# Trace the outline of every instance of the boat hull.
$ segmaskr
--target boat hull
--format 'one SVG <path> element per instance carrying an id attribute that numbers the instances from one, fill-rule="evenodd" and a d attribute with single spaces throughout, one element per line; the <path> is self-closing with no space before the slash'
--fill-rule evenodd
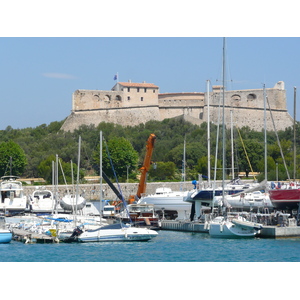
<path id="1" fill-rule="evenodd" d="M 298 208 L 300 201 L 300 189 L 289 189 L 283 190 L 278 189 L 274 190 L 269 190 L 269 193 L 270 199 L 273 205 L 276 209 L 283 210 L 289 210 L 298 209 Z"/>
<path id="2" fill-rule="evenodd" d="M 123 228 L 113 228 L 109 229 L 101 228 L 91 231 L 86 231 L 82 233 L 78 237 L 78 241 L 81 242 L 121 242 L 126 241 L 124 242 L 137 241 L 148 241 L 158 235 L 156 231 L 144 228 L 127 227 Z"/>
<path id="3" fill-rule="evenodd" d="M 8 231 L 4 230 L 1 230 L 0 233 L 0 244 L 6 243 L 10 243 L 12 239 L 12 234 L 11 232 L 7 230 Z"/>
<path id="4" fill-rule="evenodd" d="M 209 233 L 211 237 L 222 238 L 252 238 L 256 236 L 259 232 L 259 230 L 263 228 L 257 224 L 250 222 L 245 222 L 237 220 L 236 221 L 236 222 L 227 221 L 215 222 L 211 222 L 209 228 Z"/>

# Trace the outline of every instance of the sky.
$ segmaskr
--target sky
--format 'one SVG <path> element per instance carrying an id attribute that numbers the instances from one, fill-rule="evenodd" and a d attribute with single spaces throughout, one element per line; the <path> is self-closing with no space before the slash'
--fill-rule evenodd
<path id="1" fill-rule="evenodd" d="M 53 1 L 53 5 L 46 9 L 41 16 L 37 13 L 31 14 L 35 22 L 27 22 L 32 19 L 22 12 L 27 8 L 21 1 L 21 6 L 14 18 L 19 25 L 8 31 L 0 31 L 0 60 L 1 108 L 0 131 L 10 126 L 15 129 L 19 128 L 34 127 L 65 119 L 72 111 L 72 93 L 78 89 L 109 90 L 115 85 L 114 75 L 118 74 L 118 81 L 146 82 L 158 85 L 161 93 L 192 92 L 205 92 L 207 79 L 215 86 L 222 82 L 222 65 L 223 37 L 226 37 L 226 68 L 227 90 L 262 88 L 264 83 L 267 88 L 271 88 L 279 81 L 284 81 L 287 94 L 287 108 L 292 117 L 294 113 L 294 87 L 300 87 L 300 79 L 298 75 L 300 68 L 300 38 L 291 30 L 289 37 L 283 35 L 282 27 L 275 23 L 266 22 L 265 27 L 274 24 L 274 30 L 269 33 L 261 30 L 247 31 L 237 31 L 240 16 L 236 15 L 225 31 L 219 24 L 215 30 L 203 30 L 203 10 L 201 19 L 196 12 L 187 8 L 190 16 L 186 18 L 164 19 L 164 27 L 158 20 L 164 16 L 165 10 L 157 9 L 151 24 L 149 17 L 132 12 L 127 15 L 117 13 L 105 17 L 99 11 L 95 12 L 88 4 L 84 9 L 77 0 L 73 2 L 73 7 L 62 5 L 59 10 L 55 10 L 57 1 Z M 175 18 L 187 10 L 181 7 L 174 7 L 173 13 Z M 5 15 L 0 25 L 6 22 L 6 28 L 10 28 L 11 19 Z M 249 18 L 254 22 L 263 12 Z M 121 12 L 127 6 L 119 2 Z M 300 112 L 297 105 L 297 120 L 300 120 Z M 107 5 L 106 10 L 114 8 L 111 3 Z M 217 20 L 222 21 L 218 14 L 214 14 Z M 6 4 L 12 10 L 14 4 Z M 28 1 L 37 5 L 39 1 Z M 133 4 L 140 3 L 136 1 L 128 1 Z M 87 0 L 87 4 L 96 2 Z M 153 5 L 160 3 L 154 0 Z M 159 28 L 152 26 L 158 23 Z M 191 18 L 198 15 L 198 19 Z"/>

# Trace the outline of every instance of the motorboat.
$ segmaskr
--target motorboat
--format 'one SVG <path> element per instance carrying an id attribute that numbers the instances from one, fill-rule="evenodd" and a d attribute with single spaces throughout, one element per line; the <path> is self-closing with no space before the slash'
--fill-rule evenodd
<path id="1" fill-rule="evenodd" d="M 55 206 L 56 201 L 53 194 L 50 190 L 42 188 L 37 188 L 30 196 L 30 211 L 33 213 L 53 213 L 54 209 L 58 210 L 62 212 L 63 211 L 59 205 L 59 208 Z"/>
<path id="2" fill-rule="evenodd" d="M 162 188 L 157 188 L 155 194 L 152 194 L 141 197 L 137 204 L 150 204 L 154 205 L 155 212 L 160 211 L 166 216 L 169 212 L 173 212 L 177 219 L 184 219 L 188 218 L 190 213 L 191 207 L 191 203 L 183 201 L 188 195 L 189 191 L 172 191 L 171 188 L 161 187 Z"/>
<path id="3" fill-rule="evenodd" d="M 0 244 L 5 243 L 9 243 L 12 239 L 12 233 L 8 228 L 7 230 L 6 225 L 5 217 L 4 215 L 0 215 Z"/>
<path id="4" fill-rule="evenodd" d="M 264 227 L 259 223 L 255 223 L 247 220 L 243 217 L 238 215 L 234 217 L 229 217 L 219 216 L 215 218 L 210 222 L 209 227 L 209 234 L 211 237 L 236 238 L 251 238 L 256 236 L 260 231 Z"/>
<path id="5" fill-rule="evenodd" d="M 254 209 L 258 210 L 267 208 L 272 209 L 273 207 L 272 203 L 270 200 L 269 194 L 261 191 L 254 191 L 252 192 L 246 193 L 242 192 L 236 195 L 232 194 L 231 195 L 219 196 L 214 197 L 214 206 L 220 206 L 224 205 L 230 208 L 246 210 L 249 211 Z"/>
<path id="6" fill-rule="evenodd" d="M 77 210 L 82 210 L 86 205 L 86 199 L 82 196 L 80 195 L 76 196 L 78 195 L 67 194 L 61 198 L 59 202 L 61 207 L 66 211 L 71 211 L 75 212 Z"/>
<path id="7" fill-rule="evenodd" d="M 123 241 L 127 242 L 136 241 L 148 241 L 157 236 L 159 234 L 155 231 L 150 229 L 144 228 L 134 227 L 128 224 L 117 223 L 109 225 L 100 227 L 95 230 L 83 230 L 79 227 L 75 228 L 74 232 L 69 239 L 69 241 L 88 242 L 119 242 Z"/>
<path id="8" fill-rule="evenodd" d="M 0 184 L 0 211 L 3 211 L 11 213 L 17 213 L 22 212 L 28 209 L 28 200 L 26 196 L 24 195 L 23 190 L 22 184 L 21 182 L 17 180 L 18 176 L 14 176 L 10 175 L 11 176 L 4 176 L 1 178 L 2 180 Z"/>
<path id="9" fill-rule="evenodd" d="M 258 183 L 244 183 L 238 178 L 233 180 L 232 180 L 228 183 L 225 185 L 224 190 L 222 186 L 214 187 L 216 188 L 210 187 L 198 189 L 195 189 L 195 190 L 193 194 L 191 194 L 191 200 L 199 200 L 203 202 L 205 201 L 209 202 L 212 201 L 214 196 L 222 196 L 224 191 L 224 194 L 228 195 L 232 195 L 243 192 L 244 191 L 254 187 L 258 186 Z"/>

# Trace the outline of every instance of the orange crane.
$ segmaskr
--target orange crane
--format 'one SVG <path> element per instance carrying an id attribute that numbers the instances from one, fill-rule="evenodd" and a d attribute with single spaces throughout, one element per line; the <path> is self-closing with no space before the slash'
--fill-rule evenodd
<path id="1" fill-rule="evenodd" d="M 144 160 L 143 165 L 140 169 L 141 175 L 136 195 L 133 195 L 129 196 L 129 201 L 128 199 L 129 204 L 134 202 L 135 200 L 140 199 L 142 194 L 145 193 L 146 189 L 146 176 L 148 171 L 149 171 L 151 163 L 151 159 L 154 147 L 154 145 L 156 138 L 155 134 L 150 134 L 146 144 L 146 154 Z"/>

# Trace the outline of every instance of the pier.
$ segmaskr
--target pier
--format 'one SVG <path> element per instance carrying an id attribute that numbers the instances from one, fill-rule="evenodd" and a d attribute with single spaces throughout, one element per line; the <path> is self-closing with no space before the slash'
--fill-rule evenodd
<path id="1" fill-rule="evenodd" d="M 13 229 L 12 234 L 13 232 L 13 240 L 18 241 L 25 243 L 58 243 L 59 241 L 55 236 L 51 236 L 43 234 L 40 234 L 24 230 L 18 229 Z"/>
<path id="2" fill-rule="evenodd" d="M 208 233 L 208 224 L 206 223 L 192 222 L 183 220 L 179 221 L 167 220 L 162 220 L 161 223 L 161 230 L 167 230 L 182 231 L 193 232 Z"/>
<path id="3" fill-rule="evenodd" d="M 204 233 L 208 233 L 209 228 L 209 224 L 207 223 L 191 222 L 187 220 L 176 221 L 172 220 L 161 220 L 161 230 L 170 230 L 179 231 Z M 257 236 L 263 238 L 287 238 L 296 237 L 300 238 L 300 226 L 293 226 L 295 225 L 287 226 L 272 226 L 266 225 L 268 226 L 263 226 L 263 228 Z"/>

